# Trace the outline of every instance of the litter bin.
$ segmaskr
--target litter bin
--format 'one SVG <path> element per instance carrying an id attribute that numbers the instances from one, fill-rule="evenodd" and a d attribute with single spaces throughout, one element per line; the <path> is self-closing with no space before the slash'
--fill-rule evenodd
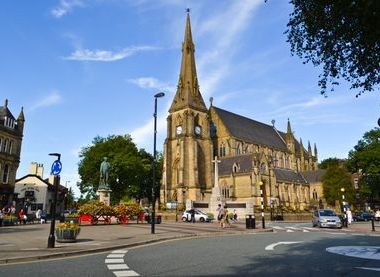
<path id="1" fill-rule="evenodd" d="M 251 215 L 247 215 L 246 218 L 246 229 L 255 229 L 255 217 Z"/>
<path id="2" fill-rule="evenodd" d="M 161 224 L 161 215 L 159 215 L 156 217 L 156 221 L 155 224 Z"/>

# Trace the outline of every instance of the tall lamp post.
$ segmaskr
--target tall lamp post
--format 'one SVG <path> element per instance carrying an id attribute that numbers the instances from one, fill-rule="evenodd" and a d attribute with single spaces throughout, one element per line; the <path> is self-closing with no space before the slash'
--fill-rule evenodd
<path id="1" fill-rule="evenodd" d="M 261 203 L 261 210 L 262 224 L 262 228 L 265 229 L 265 225 L 264 208 L 264 202 L 263 189 L 262 185 L 263 187 L 263 182 L 261 181 L 259 182 L 258 183 L 260 189 Z"/>
<path id="2" fill-rule="evenodd" d="M 53 205 L 51 210 L 52 212 L 51 224 L 50 229 L 50 233 L 48 239 L 48 248 L 54 248 L 55 246 L 55 237 L 54 233 L 55 229 L 55 222 L 56 210 L 57 200 L 58 188 L 60 180 L 60 178 L 59 174 L 61 171 L 62 166 L 60 160 L 61 154 L 57 153 L 49 153 L 50 156 L 56 156 L 57 160 L 53 162 L 51 170 L 51 174 L 55 175 L 54 176 L 54 189 L 53 200 L 52 205 Z"/>
<path id="3" fill-rule="evenodd" d="M 154 95 L 155 100 L 154 113 L 154 142 L 153 159 L 152 170 L 153 168 L 152 177 L 153 181 L 152 188 L 152 205 L 151 224 L 151 234 L 155 234 L 155 204 L 156 200 L 155 191 L 156 187 L 155 174 L 156 154 L 156 143 L 157 123 L 157 99 L 162 97 L 165 95 L 162 91 Z"/>
<path id="4" fill-rule="evenodd" d="M 344 191 L 345 193 L 345 188 L 341 187 L 343 188 L 340 189 L 342 193 L 342 209 L 344 221 L 343 223 L 346 228 L 347 226 L 347 217 L 345 205 L 345 198 Z"/>

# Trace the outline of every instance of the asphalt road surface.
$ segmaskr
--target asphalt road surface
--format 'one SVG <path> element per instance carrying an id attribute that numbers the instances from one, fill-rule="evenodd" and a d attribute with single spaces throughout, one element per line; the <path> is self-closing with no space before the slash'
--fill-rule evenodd
<path id="1" fill-rule="evenodd" d="M 380 276 L 380 236 L 373 236 L 323 230 L 314 232 L 297 231 L 293 232 L 264 233 L 245 235 L 234 235 L 219 237 L 206 237 L 193 239 L 177 240 L 138 247 L 79 257 L 0 266 L 0 276 L 62 276 L 66 277 L 77 276 L 221 276 L 334 276 Z"/>

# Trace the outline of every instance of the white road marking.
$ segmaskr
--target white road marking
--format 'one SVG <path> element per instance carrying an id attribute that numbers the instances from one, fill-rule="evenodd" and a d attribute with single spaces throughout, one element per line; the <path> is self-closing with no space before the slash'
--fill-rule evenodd
<path id="1" fill-rule="evenodd" d="M 111 264 L 106 266 L 109 268 L 107 269 L 112 270 L 118 270 L 125 269 L 129 269 L 129 267 L 125 264 Z"/>
<path id="2" fill-rule="evenodd" d="M 105 263 L 124 263 L 124 259 L 105 259 Z"/>
<path id="3" fill-rule="evenodd" d="M 136 271 L 131 270 L 127 270 L 125 271 L 115 271 L 113 272 L 115 275 L 119 277 L 120 275 L 120 277 L 125 276 L 138 276 L 140 275 L 135 272 Z"/>
<path id="4" fill-rule="evenodd" d="M 118 277 L 129 276 L 139 276 L 139 274 L 133 270 L 129 269 L 128 265 L 124 262 L 124 258 L 125 254 L 129 251 L 126 249 L 122 249 L 124 250 L 113 250 L 111 254 L 107 255 L 107 259 L 106 257 L 105 262 L 106 263 L 109 270 L 113 270 L 114 275 Z"/>
<path id="5" fill-rule="evenodd" d="M 295 232 L 293 230 L 287 229 L 286 232 Z"/>
<path id="6" fill-rule="evenodd" d="M 311 232 L 305 229 L 303 229 L 303 232 Z"/>
<path id="7" fill-rule="evenodd" d="M 285 228 L 277 226 L 273 226 L 272 228 L 274 229 L 281 230 L 285 230 Z"/>
<path id="8" fill-rule="evenodd" d="M 125 254 L 110 254 L 106 256 L 108 257 L 106 258 L 123 258 Z"/>
<path id="9" fill-rule="evenodd" d="M 286 244 L 284 245 L 292 244 L 301 243 L 304 241 L 287 241 L 283 242 L 279 242 L 271 244 L 265 247 L 265 250 L 274 250 L 274 247 L 278 246 L 276 245 Z"/>
<path id="10" fill-rule="evenodd" d="M 338 246 L 336 247 L 332 247 L 326 248 L 326 251 L 332 253 L 342 255 L 359 258 L 378 260 L 380 260 L 380 247 L 372 246 Z"/>
<path id="11" fill-rule="evenodd" d="M 380 271 L 380 268 L 376 268 L 364 267 L 357 267 L 355 268 L 367 270 Z"/>

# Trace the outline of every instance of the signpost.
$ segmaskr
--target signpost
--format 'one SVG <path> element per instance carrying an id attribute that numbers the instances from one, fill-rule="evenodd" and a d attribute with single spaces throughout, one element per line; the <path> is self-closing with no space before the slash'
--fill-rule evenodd
<path id="1" fill-rule="evenodd" d="M 51 211 L 51 216 L 52 216 L 51 220 L 50 233 L 48 239 L 48 248 L 54 248 L 55 246 L 55 234 L 54 236 L 55 228 L 55 220 L 56 212 L 57 196 L 60 179 L 59 175 L 62 169 L 62 164 L 60 161 L 61 154 L 57 153 L 50 153 L 49 155 L 58 157 L 56 158 L 58 159 L 54 161 L 51 168 L 51 174 L 54 175 L 54 190 L 52 206 Z"/>

